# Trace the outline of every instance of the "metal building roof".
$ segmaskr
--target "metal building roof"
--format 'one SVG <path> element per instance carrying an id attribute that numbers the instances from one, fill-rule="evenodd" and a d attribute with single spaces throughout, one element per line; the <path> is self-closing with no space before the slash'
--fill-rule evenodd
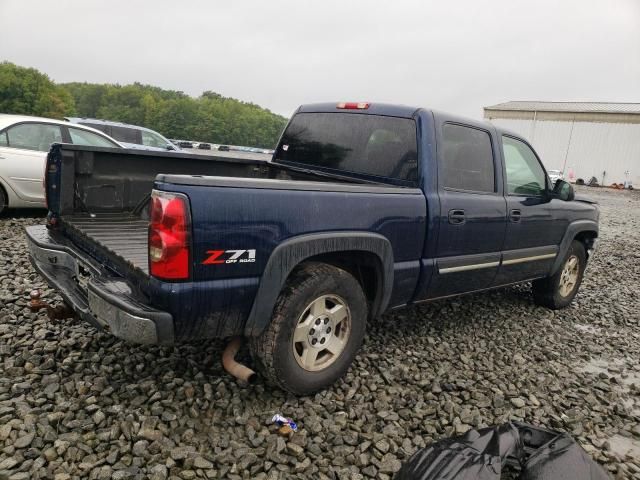
<path id="1" fill-rule="evenodd" d="M 485 110 L 517 111 L 544 112 L 556 112 L 587 113 L 640 114 L 640 103 L 624 103 L 602 102 L 558 102 L 536 101 L 511 101 L 486 107 Z"/>

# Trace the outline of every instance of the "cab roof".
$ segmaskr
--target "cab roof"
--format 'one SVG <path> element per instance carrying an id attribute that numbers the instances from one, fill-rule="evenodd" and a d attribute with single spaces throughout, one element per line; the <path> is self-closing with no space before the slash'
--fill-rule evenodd
<path id="1" fill-rule="evenodd" d="M 323 103 L 309 104 L 300 106 L 296 113 L 336 113 L 334 112 L 348 113 L 381 115 L 405 118 L 412 118 L 420 108 L 402 105 L 389 104 L 373 102 L 362 102 L 368 104 L 368 108 L 353 108 L 355 109 L 340 108 L 338 104 L 346 102 L 327 102 Z"/>

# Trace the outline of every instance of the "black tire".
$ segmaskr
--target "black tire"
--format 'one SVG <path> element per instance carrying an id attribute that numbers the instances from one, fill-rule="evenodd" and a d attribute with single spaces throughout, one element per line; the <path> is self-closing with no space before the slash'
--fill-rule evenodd
<path id="1" fill-rule="evenodd" d="M 584 245 L 575 239 L 571 244 L 563 261 L 561 266 L 555 274 L 544 279 L 534 280 L 532 289 L 535 303 L 555 310 L 565 308 L 572 302 L 578 291 L 581 284 L 586 266 L 587 257 Z M 577 269 L 577 278 L 570 291 L 563 291 L 560 284 L 563 280 L 563 274 L 572 258 L 576 258 L 578 262 Z"/>
<path id="2" fill-rule="evenodd" d="M 0 186 L 0 214 L 4 213 L 8 207 L 8 199 L 7 195 L 2 186 Z"/>
<path id="3" fill-rule="evenodd" d="M 271 321 L 261 335 L 250 339 L 250 349 L 258 369 L 268 382 L 296 395 L 307 395 L 326 388 L 335 382 L 345 374 L 360 348 L 365 332 L 368 309 L 367 299 L 358 281 L 346 271 L 331 265 L 320 263 L 307 263 L 295 270 L 288 280 L 277 301 Z M 331 363 L 315 372 L 305 369 L 300 363 L 303 356 L 300 352 L 302 347 L 311 348 L 311 343 L 293 343 L 294 331 L 305 313 L 311 327 L 318 321 L 311 313 L 310 306 L 319 300 L 333 310 L 331 298 L 338 299 L 347 307 L 348 322 L 345 327 L 342 323 L 336 324 L 333 334 L 336 338 L 344 334 L 340 354 L 333 355 L 327 350 L 322 350 L 317 357 Z M 331 340 L 330 333 L 322 331 L 321 335 L 326 335 L 325 340 Z M 327 326 L 321 325 L 316 333 Z M 325 323 L 330 321 L 323 317 Z"/>

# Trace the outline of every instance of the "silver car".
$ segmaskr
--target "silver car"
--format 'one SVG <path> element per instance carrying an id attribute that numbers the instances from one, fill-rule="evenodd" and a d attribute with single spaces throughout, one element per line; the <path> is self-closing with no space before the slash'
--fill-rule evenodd
<path id="1" fill-rule="evenodd" d="M 0 114 L 0 213 L 7 208 L 38 208 L 46 206 L 43 184 L 43 178 L 47 153 L 51 144 L 56 142 L 92 146 L 122 148 L 121 144 L 98 130 L 78 125 L 71 125 L 67 122 L 53 119 L 19 115 Z"/>

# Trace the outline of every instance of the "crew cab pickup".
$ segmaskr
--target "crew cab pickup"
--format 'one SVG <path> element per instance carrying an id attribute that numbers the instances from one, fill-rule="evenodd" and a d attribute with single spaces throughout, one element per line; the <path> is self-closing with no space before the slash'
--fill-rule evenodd
<path id="1" fill-rule="evenodd" d="M 566 307 L 576 295 L 589 257 L 598 236 L 598 207 L 575 198 L 571 185 L 561 180 L 552 186 L 542 162 L 525 139 L 485 123 L 420 108 L 366 103 L 304 105 L 295 112 L 283 133 L 271 161 L 217 159 L 170 152 L 129 151 L 54 143 L 48 156 L 45 178 L 49 212 L 46 225 L 26 227 L 32 264 L 82 319 L 127 341 L 164 345 L 198 339 L 244 336 L 248 340 L 255 364 L 268 380 L 296 394 L 307 394 L 328 386 L 346 372 L 361 344 L 368 319 L 394 308 L 456 295 L 532 281 L 533 301 L 554 309 Z"/>

